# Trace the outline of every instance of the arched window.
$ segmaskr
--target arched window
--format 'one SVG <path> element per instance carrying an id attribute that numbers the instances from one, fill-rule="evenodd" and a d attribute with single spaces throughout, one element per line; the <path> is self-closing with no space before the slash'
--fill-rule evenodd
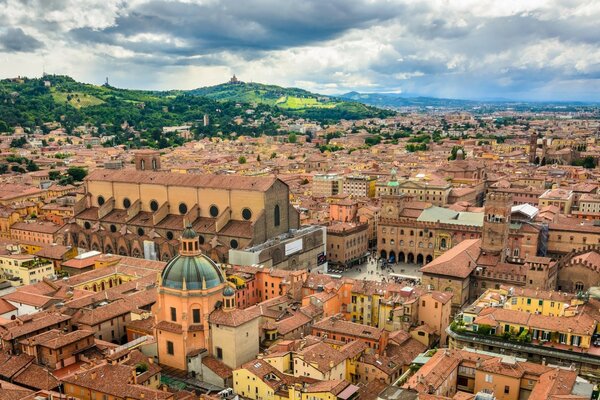
<path id="1" fill-rule="evenodd" d="M 582 282 L 576 282 L 575 285 L 575 291 L 583 291 L 584 289 L 584 283 Z"/>
<path id="2" fill-rule="evenodd" d="M 447 244 L 446 239 L 444 238 L 442 238 L 440 243 L 440 247 L 442 248 L 446 248 Z"/>
<path id="3" fill-rule="evenodd" d="M 157 166 L 157 162 L 155 158 L 153 158 L 152 161 L 152 168 L 153 170 L 157 170 L 158 169 Z"/>
<path id="4" fill-rule="evenodd" d="M 140 168 L 141 170 L 145 170 L 145 161 L 143 158 L 140 162 Z"/>
<path id="5" fill-rule="evenodd" d="M 274 226 L 280 226 L 280 209 L 279 205 L 276 205 L 274 209 Z"/>

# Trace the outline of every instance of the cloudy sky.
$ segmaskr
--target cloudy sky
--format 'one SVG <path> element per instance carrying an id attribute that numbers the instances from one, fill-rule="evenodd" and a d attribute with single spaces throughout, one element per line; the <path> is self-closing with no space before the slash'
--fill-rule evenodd
<path id="1" fill-rule="evenodd" d="M 396 0 L 24 0 L 0 0 L 0 77 L 39 76 L 43 72 L 66 74 L 85 82 L 102 83 L 108 75 L 111 84 L 121 87 L 149 89 L 188 89 L 224 82 L 234 73 L 242 80 L 300 87 L 317 92 L 333 94 L 354 90 L 365 92 L 390 92 L 460 98 L 499 98 L 549 100 L 600 100 L 600 1 L 596 0 Z"/>

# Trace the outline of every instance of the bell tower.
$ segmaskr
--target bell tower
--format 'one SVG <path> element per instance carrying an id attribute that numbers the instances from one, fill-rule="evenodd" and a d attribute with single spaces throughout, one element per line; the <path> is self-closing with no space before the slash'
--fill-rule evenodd
<path id="1" fill-rule="evenodd" d="M 512 202 L 512 196 L 501 193 L 489 193 L 486 198 L 484 215 L 481 250 L 487 254 L 498 255 L 500 258 L 500 262 L 504 262 L 505 256 L 505 252 L 509 231 Z"/>
<path id="2" fill-rule="evenodd" d="M 536 132 L 533 132 L 530 137 L 529 150 L 529 163 L 531 164 L 535 164 L 536 157 L 537 145 L 538 136 Z"/>
<path id="3" fill-rule="evenodd" d="M 148 170 L 153 171 L 157 171 L 161 169 L 160 158 L 160 152 L 156 150 L 139 150 L 134 153 L 136 170 L 140 171 L 144 171 Z"/>

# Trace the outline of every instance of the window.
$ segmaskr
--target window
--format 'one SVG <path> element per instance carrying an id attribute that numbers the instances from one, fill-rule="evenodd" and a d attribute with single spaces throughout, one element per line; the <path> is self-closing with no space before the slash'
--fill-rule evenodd
<path id="1" fill-rule="evenodd" d="M 216 358 L 220 360 L 224 359 L 223 358 L 223 352 L 222 348 L 218 347 L 216 347 Z"/>
<path id="2" fill-rule="evenodd" d="M 276 205 L 274 209 L 274 226 L 278 227 L 279 225 L 280 227 L 280 209 L 279 205 Z"/>
<path id="3" fill-rule="evenodd" d="M 485 382 L 490 383 L 494 382 L 493 381 L 493 376 L 489 374 L 486 374 L 485 377 Z"/>
<path id="4" fill-rule="evenodd" d="M 158 210 L 159 206 L 158 202 L 156 200 L 152 200 L 150 203 L 150 207 L 151 211 L 156 212 Z"/>
<path id="5" fill-rule="evenodd" d="M 173 342 L 169 341 L 167 341 L 167 353 L 170 355 L 174 355 L 174 347 Z"/>
<path id="6" fill-rule="evenodd" d="M 510 387 L 507 385 L 505 385 L 504 390 L 504 394 L 509 394 L 510 390 Z"/>
<path id="7" fill-rule="evenodd" d="M 103 196 L 98 196 L 97 201 L 98 205 L 101 206 L 105 203 L 105 200 Z"/>
<path id="8" fill-rule="evenodd" d="M 170 308 L 171 317 L 171 321 L 176 322 L 177 320 L 177 314 L 175 306 Z"/>
<path id="9" fill-rule="evenodd" d="M 200 310 L 198 309 L 193 309 L 192 311 L 193 319 L 193 323 L 196 324 L 200 323 Z"/>
<path id="10" fill-rule="evenodd" d="M 180 203 L 178 208 L 179 212 L 181 215 L 185 215 L 187 213 L 188 209 L 187 205 L 184 203 Z"/>
<path id="11" fill-rule="evenodd" d="M 252 211 L 248 208 L 244 208 L 242 211 L 242 216 L 244 220 L 250 220 L 252 217 Z"/>
<path id="12" fill-rule="evenodd" d="M 118 230 L 117 229 L 116 225 L 112 224 L 110 226 L 110 230 L 113 234 L 114 233 Z"/>
<path id="13" fill-rule="evenodd" d="M 127 209 L 131 206 L 131 202 L 128 198 L 124 198 L 123 201 L 123 206 L 126 210 Z"/>
<path id="14" fill-rule="evenodd" d="M 174 236 L 173 233 L 174 232 L 168 231 L 166 234 L 166 236 L 168 240 L 172 240 Z"/>
<path id="15" fill-rule="evenodd" d="M 215 205 L 211 205 L 209 209 L 210 216 L 214 218 L 216 218 L 219 214 L 219 210 L 217 206 Z"/>
<path id="16" fill-rule="evenodd" d="M 145 232 L 143 228 L 139 227 L 141 228 L 138 228 L 137 232 L 139 236 L 143 236 Z"/>
<path id="17" fill-rule="evenodd" d="M 583 291 L 584 289 L 584 283 L 582 282 L 576 282 L 575 287 L 575 291 Z"/>
<path id="18" fill-rule="evenodd" d="M 230 242 L 230 246 L 232 249 L 236 249 L 237 248 L 239 244 L 238 244 L 237 240 L 233 239 Z"/>

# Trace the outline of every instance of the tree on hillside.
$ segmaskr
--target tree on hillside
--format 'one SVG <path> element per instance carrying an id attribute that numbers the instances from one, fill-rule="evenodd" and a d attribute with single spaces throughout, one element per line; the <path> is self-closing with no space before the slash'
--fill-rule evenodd
<path id="1" fill-rule="evenodd" d="M 292 132 L 288 135 L 288 142 L 291 143 L 296 143 L 297 141 L 297 137 L 296 133 Z"/>

